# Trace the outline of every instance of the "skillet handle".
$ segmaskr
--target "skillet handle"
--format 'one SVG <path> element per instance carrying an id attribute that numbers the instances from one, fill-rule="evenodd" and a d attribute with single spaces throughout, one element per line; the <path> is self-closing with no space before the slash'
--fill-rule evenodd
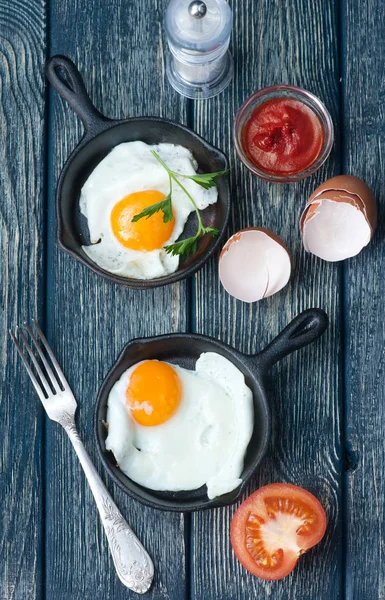
<path id="1" fill-rule="evenodd" d="M 45 69 L 46 77 L 59 94 L 73 109 L 83 123 L 85 132 L 85 137 L 89 137 L 93 136 L 109 127 L 113 121 L 105 116 L 97 110 L 91 101 L 86 90 L 83 80 L 76 66 L 68 57 L 60 55 L 55 55 L 47 61 Z"/>
<path id="2" fill-rule="evenodd" d="M 300 314 L 292 321 L 285 328 L 264 350 L 255 356 L 262 375 L 266 372 L 278 361 L 291 353 L 304 347 L 316 340 L 326 331 L 329 323 L 328 315 L 322 309 L 316 308 L 306 310 Z"/>

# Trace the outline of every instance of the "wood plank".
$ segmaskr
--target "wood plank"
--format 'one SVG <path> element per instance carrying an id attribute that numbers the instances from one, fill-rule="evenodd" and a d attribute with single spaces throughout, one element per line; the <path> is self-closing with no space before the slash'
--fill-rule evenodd
<path id="1" fill-rule="evenodd" d="M 48 321 L 50 339 L 79 400 L 78 423 L 87 448 L 102 474 L 103 470 L 97 456 L 93 431 L 93 413 L 96 394 L 104 376 L 124 344 L 134 337 L 186 329 L 186 283 L 151 291 L 131 291 L 106 282 L 57 249 L 52 236 L 50 240 Z M 67 53 L 79 66 L 91 95 L 97 106 L 110 116 L 166 115 L 177 120 L 185 120 L 185 105 L 165 84 L 160 31 L 165 2 L 154 3 L 149 0 L 140 3 L 117 0 L 113 2 L 79 0 L 74 4 L 53 0 L 51 12 L 51 53 Z M 47 503 L 47 598 L 79 600 L 88 600 L 95 597 L 114 599 L 137 597 L 121 585 L 116 576 L 91 494 L 68 442 L 58 428 L 49 424 L 47 434 L 49 452 L 47 456 L 47 476 L 52 482 Z M 160 513 L 143 507 L 120 491 L 108 479 L 107 484 L 120 508 L 154 559 L 156 571 L 155 582 L 148 599 L 184 598 L 186 591 L 184 532 L 184 517 L 179 515 Z M 64 161 L 80 136 L 80 124 L 56 94 L 52 94 L 51 117 L 53 167 L 50 176 L 50 187 L 54 186 Z M 52 208 L 49 226 L 53 228 Z"/>
<path id="2" fill-rule="evenodd" d="M 8 329 L 32 317 L 42 318 L 44 299 L 44 264 L 43 253 L 44 219 L 44 84 L 42 72 L 45 56 L 45 0 L 31 2 L 16 0 L 12 3 L 0 0 L 0 129 L 1 135 L 0 158 L 0 186 L 1 192 L 0 215 L 0 385 L 1 434 L 0 439 L 0 494 L 2 515 L 0 529 L 0 599 L 19 600 L 40 598 L 42 587 L 42 531 L 41 524 L 43 487 L 42 470 L 42 433 L 43 411 L 29 381 L 28 376 L 17 355 L 8 334 Z"/>
<path id="3" fill-rule="evenodd" d="M 365 180 L 374 192 L 380 211 L 380 226 L 371 244 L 358 256 L 345 263 L 346 360 L 345 365 L 346 393 L 346 425 L 345 430 L 348 453 L 347 490 L 346 496 L 347 510 L 347 550 L 346 597 L 350 600 L 371 600 L 384 598 L 385 582 L 384 544 L 385 450 L 384 444 L 385 428 L 384 414 L 385 408 L 384 366 L 385 346 L 384 300 L 385 288 L 383 275 L 384 255 L 384 227 L 381 212 L 384 206 L 383 175 L 385 166 L 384 121 L 383 101 L 385 89 L 382 71 L 385 55 L 384 34 L 385 4 L 378 0 L 372 0 L 364 5 L 352 2 L 342 3 L 344 31 L 343 42 L 343 65 L 342 80 L 344 107 L 343 124 L 345 144 L 344 172 L 360 177 Z"/>
<path id="4" fill-rule="evenodd" d="M 246 600 L 265 597 L 284 600 L 299 599 L 342 598 L 341 523 L 341 387 L 339 366 L 340 354 L 340 270 L 338 266 L 325 263 L 304 253 L 298 229 L 299 216 L 310 193 L 320 182 L 338 171 L 339 161 L 337 152 L 315 176 L 297 184 L 282 186 L 268 184 L 251 175 L 240 164 L 234 153 L 231 132 L 235 112 L 245 98 L 254 91 L 267 85 L 283 82 L 300 85 L 315 93 L 326 103 L 338 128 L 338 93 L 337 2 L 299 0 L 282 2 L 232 0 L 234 17 L 233 38 L 235 69 L 233 85 L 222 95 L 210 101 L 195 105 L 195 129 L 228 153 L 235 168 L 232 172 L 233 202 L 229 234 L 249 225 L 271 227 L 287 244 L 293 258 L 292 278 L 286 289 L 271 298 L 251 306 L 231 299 L 218 284 L 216 258 L 195 279 L 195 325 L 197 331 L 213 335 L 249 353 L 261 349 L 301 310 L 315 305 L 326 309 L 331 317 L 331 327 L 320 343 L 303 350 L 274 367 L 268 380 L 268 387 L 273 419 L 272 436 L 268 453 L 248 491 L 250 493 L 262 485 L 274 482 L 289 482 L 302 486 L 317 495 L 326 508 L 329 523 L 326 537 L 322 543 L 303 558 L 294 573 L 281 582 L 264 582 L 249 575 L 233 556 L 229 540 L 229 525 L 236 507 L 195 514 L 192 519 L 192 597 L 197 600 L 216 598 L 231 600 Z"/>

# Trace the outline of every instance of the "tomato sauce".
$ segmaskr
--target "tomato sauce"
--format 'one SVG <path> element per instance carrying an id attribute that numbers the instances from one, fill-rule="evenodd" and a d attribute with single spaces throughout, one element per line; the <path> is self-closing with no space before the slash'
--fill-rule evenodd
<path id="1" fill-rule="evenodd" d="M 248 159 L 258 168 L 265 173 L 273 175 L 294 175 L 302 172 L 312 165 L 319 155 L 323 147 L 325 136 L 321 121 L 314 111 L 305 104 L 297 100 L 289 98 L 274 98 L 261 104 L 255 108 L 245 125 L 242 132 L 242 143 Z"/>

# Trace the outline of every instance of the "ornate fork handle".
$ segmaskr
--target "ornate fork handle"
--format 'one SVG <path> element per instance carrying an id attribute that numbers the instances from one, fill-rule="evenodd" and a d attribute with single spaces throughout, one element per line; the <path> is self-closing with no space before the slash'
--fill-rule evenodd
<path id="1" fill-rule="evenodd" d="M 67 412 L 59 422 L 67 433 L 73 445 L 84 471 L 96 502 L 107 538 L 117 574 L 124 585 L 141 595 L 151 587 L 154 571 L 153 564 L 150 557 L 125 520 L 109 494 L 86 451 L 76 428 L 73 418 Z"/>

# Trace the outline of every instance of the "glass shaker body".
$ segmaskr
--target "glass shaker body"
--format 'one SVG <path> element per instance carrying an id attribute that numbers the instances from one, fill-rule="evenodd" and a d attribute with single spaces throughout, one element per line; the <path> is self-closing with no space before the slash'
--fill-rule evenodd
<path id="1" fill-rule="evenodd" d="M 181 94 L 190 98 L 208 98 L 214 96 L 223 90 L 231 81 L 233 69 L 233 61 L 228 49 L 230 39 L 232 23 L 232 14 L 230 8 L 225 0 L 207 0 L 203 2 L 199 0 L 171 0 L 166 12 L 165 25 L 170 53 L 167 58 L 167 75 L 172 86 Z"/>

